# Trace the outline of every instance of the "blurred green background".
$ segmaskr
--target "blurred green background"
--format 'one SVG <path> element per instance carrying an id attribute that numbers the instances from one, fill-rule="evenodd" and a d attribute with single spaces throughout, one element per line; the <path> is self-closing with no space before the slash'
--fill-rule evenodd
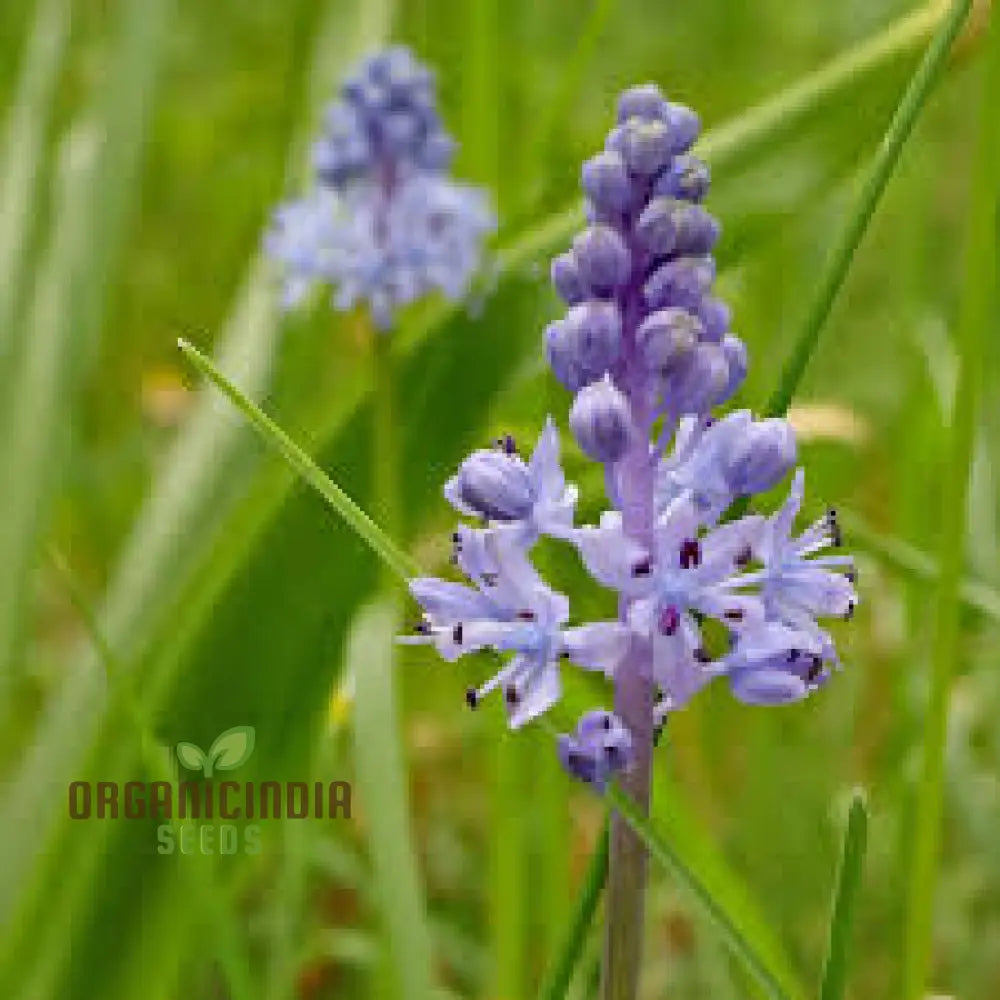
<path id="1" fill-rule="evenodd" d="M 448 666 L 411 650 L 395 664 L 397 721 L 387 686 L 355 721 L 349 677 L 386 660 L 385 629 L 349 628 L 378 581 L 374 556 L 184 369 L 174 342 L 183 335 L 215 357 L 365 507 L 372 491 L 370 342 L 357 316 L 333 316 L 324 303 L 279 316 L 276 274 L 257 256 L 270 211 L 305 182 L 307 141 L 339 77 L 360 56 L 390 39 L 406 41 L 438 70 L 444 118 L 462 145 L 456 172 L 493 190 L 501 222 L 492 278 L 465 308 L 415 307 L 397 332 L 404 543 L 428 569 L 445 566 L 450 519 L 438 489 L 466 450 L 507 431 L 531 441 L 549 409 L 564 426 L 568 399 L 542 369 L 539 332 L 559 308 L 545 280 L 549 255 L 569 240 L 560 215 L 576 203 L 578 163 L 603 141 L 621 87 L 652 78 L 719 128 L 866 40 L 879 38 L 864 68 L 767 143 L 732 141 L 716 167 L 709 205 L 724 224 L 719 283 L 753 359 L 741 404 L 759 407 L 771 392 L 859 172 L 878 141 L 935 18 L 902 0 L 552 3 L 486 0 L 4 0 L 0 18 L 0 769 L 4 783 L 0 857 L 0 996 L 15 998 L 231 997 L 241 999 L 405 996 L 427 939 L 440 995 L 508 1000 L 531 996 L 562 930 L 601 817 L 600 804 L 562 778 L 543 735 L 505 736 L 499 711 L 466 712 L 462 693 L 481 665 Z M 898 996 L 910 835 L 928 678 L 940 492 L 957 360 L 954 340 L 980 69 L 973 26 L 928 105 L 885 196 L 792 409 L 815 508 L 837 505 L 859 562 L 863 603 L 854 624 L 836 627 L 846 669 L 820 696 L 787 710 L 751 710 L 712 689 L 670 727 L 656 778 L 656 810 L 676 844 L 798 996 L 812 988 L 821 960 L 846 794 L 857 783 L 869 789 L 873 818 L 851 977 L 853 997 Z M 964 598 L 946 757 L 945 815 L 932 981 L 945 996 L 991 998 L 1000 985 L 1000 730 L 998 504 L 1000 350 L 990 338 L 970 494 Z M 233 725 L 254 725 L 258 744 L 246 777 L 357 779 L 352 820 L 265 823 L 260 856 L 159 857 L 153 823 L 66 820 L 67 781 L 150 779 L 180 739 L 204 746 Z M 728 998 L 753 994 L 690 898 L 660 871 L 652 872 L 643 995 Z M 610 601 L 555 552 L 545 558 L 584 619 Z M 583 484 L 585 517 L 599 512 L 601 485 L 568 443 L 567 468 Z M 600 940 L 595 933 L 573 992 L 588 997 Z M 410 839 L 428 909 L 426 927 L 411 884 Z M 393 752 L 398 728 L 406 760 L 401 782 Z M 400 947 L 401 919 L 414 938 Z"/>

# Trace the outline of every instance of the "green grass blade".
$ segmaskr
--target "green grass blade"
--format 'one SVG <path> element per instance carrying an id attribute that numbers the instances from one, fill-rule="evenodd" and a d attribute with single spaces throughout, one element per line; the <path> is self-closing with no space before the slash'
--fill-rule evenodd
<path id="1" fill-rule="evenodd" d="M 857 898 L 860 888 L 863 865 L 867 842 L 868 812 L 864 794 L 857 789 L 852 797 L 847 820 L 839 869 L 837 875 L 828 940 L 828 947 L 820 989 L 820 1000 L 842 1000 L 847 985 L 850 944 Z"/>
<path id="2" fill-rule="evenodd" d="M 41 180 L 45 175 L 43 168 L 46 134 L 53 108 L 53 98 L 62 64 L 71 22 L 71 4 L 66 0 L 43 0 L 38 4 L 24 63 L 2 139 L 0 167 L 0 272 L 5 278 L 0 284 L 0 376 L 10 361 L 15 339 L 14 328 L 15 318 L 26 293 L 30 246 Z"/>
<path id="3" fill-rule="evenodd" d="M 899 18 L 880 32 L 861 41 L 817 70 L 804 76 L 789 87 L 706 134 L 699 145 L 700 154 L 712 162 L 716 170 L 741 166 L 744 161 L 790 135 L 806 128 L 833 104 L 842 101 L 847 93 L 862 90 L 866 82 L 885 68 L 920 52 L 941 26 L 948 7 L 939 0 L 932 0 L 926 5 Z"/>
<path id="4" fill-rule="evenodd" d="M 589 861 L 565 936 L 565 940 L 549 966 L 538 995 L 539 1000 L 562 1000 L 569 988 L 574 971 L 584 951 L 588 936 L 604 887 L 607 875 L 610 831 L 609 821 L 606 816 L 596 844 Z"/>
<path id="5" fill-rule="evenodd" d="M 54 235 L 26 319 L 25 347 L 11 376 L 12 396 L 6 400 L 8 425 L 0 460 L 5 465 L 0 480 L 13 485 L 5 499 L 0 552 L 0 673 L 8 679 L 21 639 L 28 582 L 57 481 L 55 456 L 65 444 L 68 405 L 74 400 L 99 332 L 103 293 L 123 241 L 125 216 L 134 194 L 166 23 L 170 0 L 125 4 L 102 99 L 87 131 L 69 138 L 69 169 L 78 175 L 53 216 Z M 90 159 L 83 178 L 79 158 Z"/>
<path id="6" fill-rule="evenodd" d="M 670 871 L 689 891 L 718 932 L 732 954 L 768 997 L 783 1000 L 788 996 L 777 979 L 695 873 L 689 868 L 648 817 L 644 816 L 631 798 L 616 785 L 612 783 L 605 792 L 608 805 L 616 810 L 644 843 L 654 859 Z"/>
<path id="7" fill-rule="evenodd" d="M 186 341 L 178 340 L 178 346 L 195 368 L 219 389 L 247 419 L 268 445 L 280 454 L 302 479 L 315 489 L 373 551 L 396 575 L 405 580 L 419 574 L 419 567 L 345 492 L 330 479 L 308 454 L 301 449 L 285 432 L 240 390 L 227 379 L 212 362 Z"/>
<path id="8" fill-rule="evenodd" d="M 758 896 L 731 866 L 709 829 L 688 802 L 683 791 L 669 776 L 669 769 L 661 764 L 655 771 L 651 820 L 675 854 L 725 915 L 737 934 L 788 996 L 798 999 L 806 996 L 807 992 L 785 946 L 782 936 L 774 929 Z"/>
<path id="9" fill-rule="evenodd" d="M 413 840 L 409 815 L 406 773 L 398 739 L 386 739 L 387 727 L 399 727 L 398 709 L 393 694 L 392 673 L 395 668 L 395 637 L 399 629 L 399 612 L 393 600 L 387 599 L 363 608 L 349 635 L 346 658 L 355 678 L 354 762 L 356 787 L 364 809 L 371 854 L 375 894 L 388 939 L 395 996 L 425 1000 L 432 992 L 431 943 L 419 877 L 412 847 Z"/>
<path id="10" fill-rule="evenodd" d="M 952 47 L 971 9 L 972 0 L 957 0 L 938 29 L 904 94 L 877 152 L 869 173 L 859 192 L 846 224 L 829 254 L 816 292 L 777 387 L 768 402 L 766 410 L 770 416 L 784 415 L 799 384 L 854 257 L 884 191 L 897 165 L 902 150 L 935 84 L 940 76 Z"/>
<path id="11" fill-rule="evenodd" d="M 997 264 L 998 170 L 1000 166 L 1000 117 L 996 112 L 996 96 L 1000 91 L 1000 28 L 994 15 L 989 26 L 988 54 L 980 108 L 981 132 L 974 166 L 965 255 L 965 283 L 957 326 L 959 368 L 950 430 L 951 440 L 943 476 L 939 567 L 940 571 L 935 604 L 935 633 L 932 651 L 932 671 L 923 743 L 923 771 L 917 790 L 915 829 L 905 928 L 904 999 L 915 1000 L 924 995 L 930 964 L 935 887 L 940 848 L 945 747 L 953 670 L 960 645 L 959 602 L 961 575 L 966 548 L 967 502 L 988 335 L 997 307 Z"/>
<path id="12" fill-rule="evenodd" d="M 42 518 L 53 489 L 53 455 L 66 444 L 60 430 L 66 423 L 59 411 L 71 378 L 74 327 L 69 318 L 73 309 L 73 286 L 89 224 L 87 197 L 94 180 L 95 136 L 90 132 L 75 135 L 62 149 L 60 192 L 56 208 L 60 224 L 40 270 L 27 322 L 29 333 L 11 384 L 11 394 L 0 403 L 0 413 L 5 414 L 4 434 L 0 449 L 0 481 L 5 482 L 3 512 L 0 521 L 0 691 L 8 702 L 18 648 L 23 643 L 29 579 L 43 526 Z"/>

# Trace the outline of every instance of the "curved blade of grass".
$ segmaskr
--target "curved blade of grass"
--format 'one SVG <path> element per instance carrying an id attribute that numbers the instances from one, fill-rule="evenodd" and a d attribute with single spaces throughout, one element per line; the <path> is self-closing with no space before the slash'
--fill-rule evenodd
<path id="1" fill-rule="evenodd" d="M 278 451 L 305 482 L 312 486 L 345 521 L 371 548 L 387 567 L 405 581 L 420 573 L 419 567 L 342 489 L 333 482 L 308 454 L 304 451 L 272 420 L 239 389 L 224 376 L 211 361 L 185 340 L 179 339 L 178 346 L 193 366 L 227 396 L 234 405 L 250 422 L 266 443 Z"/>
<path id="2" fill-rule="evenodd" d="M 708 828 L 688 802 L 683 792 L 669 776 L 669 768 L 662 765 L 654 771 L 654 791 L 651 809 L 651 820 L 688 871 L 692 873 L 720 910 L 725 913 L 733 929 L 746 943 L 747 950 L 755 955 L 786 995 L 798 1000 L 808 994 L 779 934 L 771 925 L 760 899 L 737 871 L 733 869 Z"/>
<path id="3" fill-rule="evenodd" d="M 597 909 L 607 876 L 610 830 L 609 818 L 606 816 L 595 847 L 591 855 L 573 910 L 563 943 L 548 969 L 538 994 L 539 1000 L 562 1000 L 569 988 L 574 970 L 584 951 L 590 927 Z"/>
<path id="4" fill-rule="evenodd" d="M 354 758 L 356 783 L 364 808 L 373 869 L 373 880 L 381 918 L 386 928 L 390 952 L 394 996 L 426 1000 L 432 993 L 430 933 L 413 850 L 405 767 L 398 739 L 386 737 L 387 728 L 400 726 L 391 680 L 394 667 L 395 638 L 399 630 L 399 611 L 393 598 L 386 598 L 362 608 L 348 637 L 346 660 L 355 678 Z"/>
<path id="5" fill-rule="evenodd" d="M 46 133 L 53 108 L 53 99 L 70 30 L 72 6 L 67 0 L 43 0 L 38 4 L 23 67 L 3 135 L 0 169 L 0 275 L 4 276 L 0 284 L 0 377 L 9 362 L 13 350 L 15 317 L 26 292 L 32 231 L 38 214 L 36 202 L 41 182 Z"/>
<path id="6" fill-rule="evenodd" d="M 88 116 L 103 131 L 100 137 L 89 135 L 93 164 L 87 166 L 87 182 L 74 183 L 71 195 L 53 216 L 53 235 L 49 256 L 37 281 L 27 320 L 25 348 L 11 377 L 12 395 L 7 401 L 9 423 L 0 460 L 7 463 L 0 478 L 7 485 L 0 541 L 0 677 L 8 678 L 20 641 L 28 583 L 56 483 L 54 455 L 60 450 L 68 422 L 64 407 L 74 398 L 99 334 L 104 292 L 124 239 L 125 221 L 136 187 L 140 160 L 171 4 L 170 0 L 125 4 L 121 16 L 120 32 L 97 113 Z M 81 151 L 73 142 L 70 157 Z"/>
<path id="7" fill-rule="evenodd" d="M 90 221 L 88 197 L 93 185 L 97 138 L 92 128 L 81 128 L 65 141 L 60 153 L 60 176 L 56 216 L 59 220 L 53 242 L 45 254 L 26 322 L 28 333 L 11 380 L 11 393 L 0 404 L 5 432 L 0 447 L 0 478 L 5 484 L 0 530 L 0 692 L 8 705 L 18 649 L 23 641 L 24 610 L 30 588 L 28 584 L 48 502 L 54 488 L 52 456 L 66 444 L 60 432 L 66 422 L 58 410 L 72 383 L 73 359 L 78 358 L 72 314 L 75 304 L 73 291 Z"/>
<path id="8" fill-rule="evenodd" d="M 856 789 L 851 800 L 844 837 L 842 854 L 837 876 L 828 941 L 828 947 L 820 989 L 820 1000 L 841 1000 L 846 990 L 850 944 L 857 896 L 860 888 L 863 865 L 867 842 L 868 812 L 864 793 Z"/>
<path id="9" fill-rule="evenodd" d="M 779 982 L 695 873 L 688 867 L 669 842 L 617 784 L 612 783 L 605 792 L 606 802 L 620 814 L 646 846 L 651 856 L 670 871 L 688 890 L 711 921 L 734 957 L 767 995 L 776 1000 L 786 1000 L 787 995 Z"/>
<path id="10" fill-rule="evenodd" d="M 814 297 L 777 387 L 768 402 L 766 411 L 769 416 L 780 416 L 786 412 L 817 344 L 821 332 L 876 208 L 898 162 L 900 154 L 932 89 L 940 76 L 950 51 L 971 9 L 972 0 L 957 0 L 935 34 L 894 115 L 843 229 L 829 254 Z"/>
<path id="11" fill-rule="evenodd" d="M 996 96 L 1000 91 L 1000 24 L 994 15 L 989 26 L 988 54 L 980 105 L 981 121 L 978 153 L 975 157 L 964 262 L 966 279 L 957 328 L 959 367 L 951 425 L 951 441 L 943 478 L 939 566 L 940 573 L 935 604 L 936 615 L 929 697 L 923 744 L 923 770 L 917 792 L 913 858 L 907 903 L 903 995 L 906 1000 L 915 1000 L 924 995 L 932 948 L 932 921 L 936 876 L 940 848 L 944 759 L 952 676 L 959 645 L 959 597 L 966 542 L 968 493 L 980 399 L 985 347 L 998 302 L 997 273 L 998 257 L 997 234 L 1000 164 L 1000 116 L 996 111 Z"/>

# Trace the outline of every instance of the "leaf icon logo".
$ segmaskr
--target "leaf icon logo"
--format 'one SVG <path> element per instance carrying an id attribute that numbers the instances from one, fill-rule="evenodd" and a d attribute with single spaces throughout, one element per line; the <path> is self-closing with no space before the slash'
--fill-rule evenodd
<path id="1" fill-rule="evenodd" d="M 176 745 L 176 754 L 181 764 L 189 770 L 202 771 L 206 779 L 212 777 L 215 770 L 233 770 L 243 765 L 253 753 L 255 742 L 255 729 L 251 726 L 236 726 L 225 731 L 216 738 L 207 753 L 193 743 L 182 741 Z"/>

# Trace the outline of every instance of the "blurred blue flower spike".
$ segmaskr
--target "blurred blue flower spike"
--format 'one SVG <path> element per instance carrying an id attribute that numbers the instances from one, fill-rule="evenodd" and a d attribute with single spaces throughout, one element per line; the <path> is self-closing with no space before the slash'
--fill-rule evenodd
<path id="1" fill-rule="evenodd" d="M 377 328 L 384 330 L 393 325 L 396 310 L 437 290 L 453 301 L 464 297 L 481 262 L 483 242 L 497 226 L 487 195 L 479 189 L 453 180 L 447 173 L 455 145 L 442 126 L 437 110 L 434 77 L 405 47 L 395 46 L 370 57 L 346 80 L 325 115 L 323 132 L 313 149 L 313 187 L 301 198 L 278 208 L 264 242 L 267 253 L 284 267 L 284 305 L 294 307 L 317 283 L 332 286 L 334 308 L 344 311 L 365 303 Z"/>

